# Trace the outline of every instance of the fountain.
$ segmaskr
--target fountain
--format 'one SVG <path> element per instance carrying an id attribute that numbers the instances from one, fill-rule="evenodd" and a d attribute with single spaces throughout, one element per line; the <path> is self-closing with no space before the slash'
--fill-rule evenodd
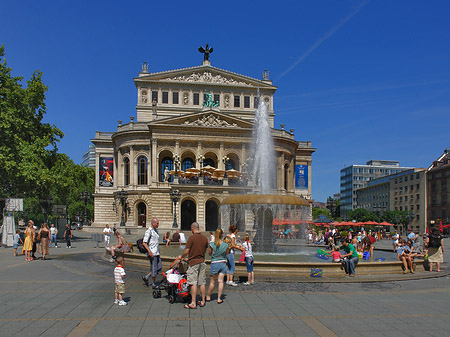
<path id="1" fill-rule="evenodd" d="M 304 199 L 294 195 L 280 195 L 274 193 L 276 181 L 276 172 L 274 143 L 269 123 L 267 106 L 263 100 L 259 99 L 258 107 L 256 111 L 252 136 L 254 141 L 251 150 L 249 169 L 249 180 L 253 189 L 252 194 L 238 195 L 231 196 L 224 199 L 221 206 L 222 220 L 222 226 L 225 232 L 229 224 L 237 224 L 240 231 L 245 231 L 254 233 L 253 241 L 255 245 L 255 251 L 272 252 L 277 250 L 273 233 L 273 221 L 275 217 L 282 219 L 287 217 L 292 222 L 300 224 L 299 237 L 304 239 L 305 225 L 301 223 L 309 217 L 310 211 L 310 204 Z"/>

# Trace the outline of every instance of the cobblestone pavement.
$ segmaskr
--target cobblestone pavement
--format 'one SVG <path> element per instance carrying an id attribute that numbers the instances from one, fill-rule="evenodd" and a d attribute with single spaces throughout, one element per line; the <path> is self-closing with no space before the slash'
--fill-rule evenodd
<path id="1" fill-rule="evenodd" d="M 399 336 L 449 336 L 450 278 L 446 277 L 425 280 L 377 283 L 328 284 L 300 283 L 290 284 L 260 283 L 249 287 L 225 288 L 225 303 L 218 305 L 214 300 L 202 308 L 195 310 L 185 310 L 181 303 L 169 304 L 166 298 L 153 299 L 151 291 L 142 284 L 141 274 L 131 268 L 127 269 L 126 294 L 127 306 L 121 307 L 113 304 L 114 285 L 112 276 L 113 264 L 102 262 L 103 250 L 94 248 L 92 243 L 84 238 L 74 241 L 73 249 L 67 249 L 61 244 L 58 249 L 52 248 L 49 260 L 25 262 L 23 256 L 13 257 L 11 248 L 0 248 L 0 336 L 146 336 L 150 335 L 175 336 Z"/>

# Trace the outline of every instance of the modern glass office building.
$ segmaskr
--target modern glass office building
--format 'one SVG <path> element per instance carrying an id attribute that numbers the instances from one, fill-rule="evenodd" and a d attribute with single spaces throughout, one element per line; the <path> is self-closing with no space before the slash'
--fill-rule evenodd
<path id="1" fill-rule="evenodd" d="M 370 160 L 364 165 L 353 165 L 343 168 L 340 172 L 340 187 L 341 205 L 340 207 L 341 215 L 344 215 L 348 212 L 356 208 L 357 204 L 357 198 L 356 191 L 357 189 L 366 187 L 369 181 L 385 176 L 412 169 L 411 167 L 400 167 L 399 161 L 374 160 Z"/>

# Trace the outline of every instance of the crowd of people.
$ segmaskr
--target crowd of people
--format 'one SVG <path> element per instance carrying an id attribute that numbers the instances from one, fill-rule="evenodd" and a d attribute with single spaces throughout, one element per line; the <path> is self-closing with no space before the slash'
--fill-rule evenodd
<path id="1" fill-rule="evenodd" d="M 14 235 L 13 246 L 14 249 L 13 254 L 15 256 L 19 255 L 25 255 L 25 261 L 32 261 L 36 259 L 36 251 L 41 255 L 41 259 L 44 260 L 49 256 L 49 248 L 52 248 L 52 243 L 57 249 L 58 245 L 57 237 L 58 231 L 54 224 L 51 224 L 50 229 L 45 221 L 39 228 L 35 225 L 33 220 L 28 220 L 26 228 L 24 232 L 24 237 L 23 241 L 20 235 L 20 230 L 16 230 L 16 234 Z M 66 242 L 67 248 L 71 248 L 72 231 L 67 224 L 63 236 L 63 237 Z M 20 242 L 23 246 L 21 254 L 18 253 L 18 248 Z"/>
<path id="2" fill-rule="evenodd" d="M 240 250 L 242 254 L 242 260 L 246 263 L 248 278 L 244 285 L 253 285 L 255 281 L 253 269 L 253 248 L 250 236 L 246 234 L 241 244 L 237 239 L 238 227 L 231 225 L 225 238 L 222 229 L 218 229 L 208 238 L 200 233 L 198 222 L 194 222 L 191 226 L 191 234 L 185 243 L 184 252 L 176 258 L 181 260 L 186 258 L 188 263 L 187 276 L 187 282 L 190 287 L 191 302 L 184 305 L 185 309 L 194 309 L 205 306 L 212 298 L 212 294 L 217 284 L 218 291 L 217 298 L 217 304 L 223 303 L 224 285 L 237 286 L 233 279 L 235 268 L 234 250 Z M 157 277 L 162 274 L 162 263 L 159 249 L 160 239 L 158 229 L 160 221 L 156 218 L 152 218 L 150 227 L 146 231 L 142 240 L 142 245 L 146 251 L 146 255 L 149 261 L 149 272 L 142 277 L 144 284 L 153 288 L 158 288 Z M 114 246 L 109 246 L 112 256 L 111 260 L 117 263 L 114 275 L 116 285 L 115 290 L 115 304 L 124 305 L 123 296 L 125 290 L 124 281 L 125 274 L 124 267 L 124 258 L 116 254 L 123 251 L 122 247 L 127 245 L 116 229 L 115 234 L 118 240 L 118 244 Z M 176 242 L 182 242 L 181 233 L 177 230 L 170 238 L 170 233 L 165 233 L 163 242 L 167 245 Z M 211 263 L 209 272 L 210 278 L 210 285 L 206 288 L 206 265 L 205 260 L 207 251 L 211 257 Z M 106 236 L 110 231 L 104 231 L 106 245 Z M 200 293 L 200 300 L 197 301 L 197 293 Z"/>

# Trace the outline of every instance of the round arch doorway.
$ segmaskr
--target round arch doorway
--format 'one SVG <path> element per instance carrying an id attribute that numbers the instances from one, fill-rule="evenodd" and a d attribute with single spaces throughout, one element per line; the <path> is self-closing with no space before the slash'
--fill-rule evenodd
<path id="1" fill-rule="evenodd" d="M 142 227 L 146 227 L 146 205 L 144 202 L 140 202 L 137 207 L 138 215 L 138 226 Z"/>
<path id="2" fill-rule="evenodd" d="M 181 203 L 181 230 L 190 230 L 190 227 L 192 223 L 196 221 L 196 206 L 195 202 L 189 199 L 187 199 Z"/>
<path id="3" fill-rule="evenodd" d="M 209 200 L 206 202 L 205 209 L 206 213 L 205 217 L 206 231 L 214 231 L 218 228 L 219 222 L 219 208 L 217 203 L 213 200 Z"/>

